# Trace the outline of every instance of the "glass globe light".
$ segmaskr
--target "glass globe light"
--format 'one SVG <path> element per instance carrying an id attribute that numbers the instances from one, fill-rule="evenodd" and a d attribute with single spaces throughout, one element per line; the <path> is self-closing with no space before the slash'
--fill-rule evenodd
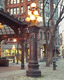
<path id="1" fill-rule="evenodd" d="M 33 15 L 31 15 L 30 18 L 30 20 L 35 20 L 35 16 Z"/>
<path id="2" fill-rule="evenodd" d="M 28 22 L 30 22 L 30 18 L 28 17 L 26 17 L 25 21 Z"/>
<path id="3" fill-rule="evenodd" d="M 31 6 L 32 7 L 36 7 L 36 3 L 32 3 Z"/>
<path id="4" fill-rule="evenodd" d="M 34 15 L 39 15 L 38 11 L 36 9 L 34 12 Z"/>
<path id="5" fill-rule="evenodd" d="M 17 39 L 13 39 L 13 42 L 17 42 Z"/>
<path id="6" fill-rule="evenodd" d="M 33 14 L 32 13 L 31 11 L 28 11 L 28 14 L 29 16 Z"/>
<path id="7" fill-rule="evenodd" d="M 37 18 L 38 23 L 39 22 L 43 21 L 42 17 L 40 16 L 38 17 Z"/>

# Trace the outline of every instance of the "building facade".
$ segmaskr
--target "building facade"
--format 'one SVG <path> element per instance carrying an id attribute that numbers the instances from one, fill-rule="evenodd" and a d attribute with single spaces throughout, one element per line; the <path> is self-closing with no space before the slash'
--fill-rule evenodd
<path id="1" fill-rule="evenodd" d="M 32 2 L 32 0 L 6 0 L 5 4 L 6 2 L 6 11 L 10 13 L 10 14 L 15 16 L 16 17 L 20 19 L 22 18 L 25 19 L 27 15 L 27 11 L 29 10 L 31 2 Z M 33 1 L 35 2 L 36 2 L 37 6 L 38 4 L 38 0 Z"/>
<path id="2" fill-rule="evenodd" d="M 62 55 L 62 51 L 64 51 L 64 18 L 59 24 L 59 33 L 60 45 L 60 52 Z M 59 16 L 61 12 L 64 5 L 64 0 L 61 0 L 58 7 L 58 16 Z M 64 16 L 64 12 L 63 15 L 61 16 Z M 61 38 L 60 36 L 61 34 Z"/>

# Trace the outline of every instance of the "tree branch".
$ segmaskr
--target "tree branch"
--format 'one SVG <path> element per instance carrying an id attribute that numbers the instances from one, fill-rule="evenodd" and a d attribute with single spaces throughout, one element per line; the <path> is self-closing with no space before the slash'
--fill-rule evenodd
<path id="1" fill-rule="evenodd" d="M 54 16 L 54 12 L 55 13 L 59 3 L 60 3 L 61 0 L 59 0 L 53 13 L 49 19 L 48 21 L 48 25 L 49 27 L 49 23 L 53 16 Z"/>
<path id="2" fill-rule="evenodd" d="M 64 11 L 64 5 L 59 17 L 57 20 L 55 27 L 54 27 L 54 33 L 58 25 L 62 20 L 64 18 L 64 16 L 62 17 Z M 61 18 L 62 17 L 62 18 Z"/>

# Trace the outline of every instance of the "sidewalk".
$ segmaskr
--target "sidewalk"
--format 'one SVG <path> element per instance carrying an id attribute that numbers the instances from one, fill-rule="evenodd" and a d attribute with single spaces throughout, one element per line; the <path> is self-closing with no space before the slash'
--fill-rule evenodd
<path id="1" fill-rule="evenodd" d="M 57 68 L 54 72 L 52 64 L 50 67 L 45 67 L 45 64 L 47 63 L 43 62 L 38 63 L 40 64 L 40 68 L 42 76 L 37 78 L 33 78 L 29 77 L 26 76 L 27 64 L 26 65 L 25 69 L 23 70 L 22 71 L 19 63 L 18 65 L 16 64 L 12 65 L 12 64 L 8 67 L 0 67 L 0 80 L 64 80 L 64 60 L 63 59 L 59 59 L 56 63 L 57 63 Z"/>

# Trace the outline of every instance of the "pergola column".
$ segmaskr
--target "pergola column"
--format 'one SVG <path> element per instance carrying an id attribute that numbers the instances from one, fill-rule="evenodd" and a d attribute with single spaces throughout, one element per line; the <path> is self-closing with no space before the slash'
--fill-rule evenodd
<path id="1" fill-rule="evenodd" d="M 24 69 L 24 33 L 22 33 L 22 37 L 21 44 L 21 69 Z"/>

